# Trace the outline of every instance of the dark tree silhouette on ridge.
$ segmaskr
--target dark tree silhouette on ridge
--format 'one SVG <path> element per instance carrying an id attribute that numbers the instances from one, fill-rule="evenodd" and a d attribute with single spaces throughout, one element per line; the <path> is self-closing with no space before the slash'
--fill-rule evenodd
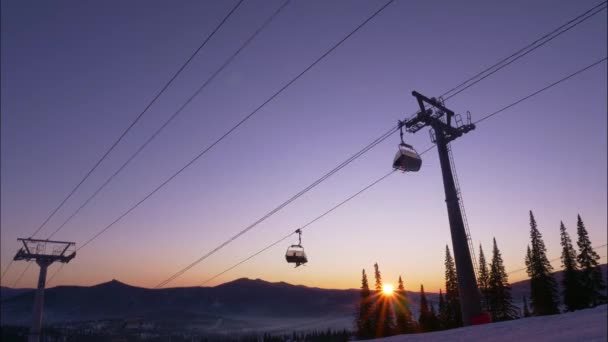
<path id="1" fill-rule="evenodd" d="M 383 284 L 380 270 L 378 264 L 374 263 L 375 275 L 375 288 L 376 292 L 375 297 L 375 301 L 373 311 L 374 322 L 376 330 L 375 337 L 382 337 L 391 336 L 394 331 L 394 323 L 393 304 L 391 299 L 387 296 L 383 295 Z"/>
<path id="2" fill-rule="evenodd" d="M 486 261 L 484 253 L 480 243 L 479 250 L 479 267 L 478 286 L 481 294 L 482 300 L 482 309 L 487 312 L 491 311 L 490 310 L 489 305 L 489 296 L 488 292 L 489 274 L 488 265 Z"/>
<path id="3" fill-rule="evenodd" d="M 406 334 L 414 332 L 414 324 L 411 311 L 409 307 L 409 299 L 404 286 L 401 276 L 399 276 L 398 284 L 398 288 L 395 294 L 396 298 L 396 332 L 399 334 Z"/>
<path id="4" fill-rule="evenodd" d="M 606 288 L 600 267 L 598 262 L 600 258 L 593 248 L 588 233 L 579 214 L 577 217 L 577 233 L 578 237 L 577 244 L 579 248 L 579 252 L 577 259 L 580 269 L 580 278 L 583 291 L 582 293 L 583 301 L 586 307 L 590 306 L 594 307 L 605 302 L 606 298 L 601 292 Z"/>
<path id="5" fill-rule="evenodd" d="M 530 297 L 534 315 L 547 315 L 559 313 L 558 305 L 557 284 L 552 274 L 553 269 L 549 261 L 546 256 L 546 248 L 534 217 L 532 211 L 530 211 L 530 226 L 531 246 L 528 247 L 526 258 L 526 267 L 529 278 L 530 276 L 531 295 Z"/>
<path id="6" fill-rule="evenodd" d="M 495 237 L 493 240 L 493 249 L 490 273 L 488 284 L 489 304 L 490 312 L 492 316 L 492 322 L 511 320 L 518 318 L 517 308 L 513 305 L 511 293 L 511 287 L 508 281 L 508 277 L 504 265 L 501 254 L 497 246 Z"/>
<path id="7" fill-rule="evenodd" d="M 577 264 L 576 254 L 569 235 L 563 222 L 560 222 L 560 238 L 562 247 L 561 260 L 563 269 L 562 290 L 563 302 L 567 311 L 579 310 L 585 308 L 586 304 L 583 296 L 585 292 L 581 285 L 581 276 Z"/>
<path id="8" fill-rule="evenodd" d="M 439 329 L 442 330 L 447 329 L 446 324 L 446 323 L 448 319 L 448 310 L 446 302 L 443 294 L 442 289 L 439 289 L 439 294 L 438 311 L 437 318 L 439 325 Z"/>
<path id="9" fill-rule="evenodd" d="M 445 275 L 446 287 L 445 299 L 447 308 L 445 325 L 447 329 L 459 327 L 463 325 L 459 297 L 458 282 L 454 259 L 452 257 L 448 246 L 446 244 L 445 265 Z"/>
<path id="10" fill-rule="evenodd" d="M 420 290 L 420 311 L 418 321 L 421 332 L 427 332 L 431 331 L 432 320 L 428 302 L 425 294 L 423 285 L 421 285 Z"/>
<path id="11" fill-rule="evenodd" d="M 372 296 L 369 288 L 368 281 L 365 270 L 363 268 L 362 273 L 362 283 L 361 287 L 359 304 L 358 309 L 356 321 L 356 327 L 357 329 L 356 334 L 359 339 L 368 339 L 374 337 L 374 330 L 372 320 L 372 304 L 373 306 Z"/>

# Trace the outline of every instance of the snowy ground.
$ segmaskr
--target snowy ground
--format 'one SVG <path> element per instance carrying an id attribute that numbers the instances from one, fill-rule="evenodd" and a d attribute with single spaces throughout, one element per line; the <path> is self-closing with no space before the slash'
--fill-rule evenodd
<path id="1" fill-rule="evenodd" d="M 414 341 L 507 341 L 511 342 L 534 341 L 599 341 L 604 342 L 608 340 L 608 304 L 596 308 L 558 315 L 526 318 L 517 320 L 463 328 L 433 333 L 395 336 L 376 340 L 381 342 Z"/>

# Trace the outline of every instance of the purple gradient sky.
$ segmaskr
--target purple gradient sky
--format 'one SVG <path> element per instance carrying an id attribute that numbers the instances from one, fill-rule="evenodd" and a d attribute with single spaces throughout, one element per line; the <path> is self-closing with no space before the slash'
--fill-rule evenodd
<path id="1" fill-rule="evenodd" d="M 51 284 L 93 284 L 114 278 L 138 286 L 153 286 L 236 233 L 321 176 L 416 109 L 412 89 L 434 97 L 598 3 L 594 1 L 466 1 L 399 1 L 391 6 L 202 159 L 80 253 Z M 227 12 L 234 1 L 132 1 L 74 1 L 52 2 L 2 1 L 1 267 L 3 271 L 17 248 L 16 238 L 30 235 L 113 142 Z M 490 256 L 491 238 L 496 237 L 508 270 L 521 269 L 529 235 L 528 210 L 533 209 L 551 258 L 559 257 L 559 220 L 563 220 L 574 238 L 576 214 L 581 213 L 595 246 L 607 243 L 607 98 L 606 63 L 480 124 L 477 130 L 452 144 L 473 240 Z M 281 14 L 149 147 L 55 238 L 83 243 L 178 169 L 376 10 L 384 2 L 368 1 L 292 1 Z M 207 285 L 248 277 L 333 288 L 359 287 L 361 267 L 370 271 L 377 260 L 388 283 L 403 275 L 408 288 L 415 289 L 423 282 L 430 291 L 443 285 L 444 246 L 451 243 L 438 160 L 435 149 L 425 155 L 420 173 L 393 175 L 347 205 L 307 229 L 302 237 L 311 263 L 296 270 L 284 262 L 285 242 Z M 448 102 L 457 113 L 470 110 L 477 119 L 607 55 L 607 23 L 605 11 Z M 247 0 L 111 155 L 38 236 L 46 237 L 135 151 L 282 2 Z M 196 285 L 312 219 L 389 171 L 398 141 L 397 134 L 306 195 L 169 285 Z M 425 130 L 406 138 L 421 151 L 431 144 Z M 15 263 L 1 285 L 11 285 L 26 265 Z M 19 286 L 33 286 L 37 272 L 31 267 Z M 511 274 L 511 282 L 525 277 L 525 272 Z M 597 252 L 606 256 L 605 246 Z"/>

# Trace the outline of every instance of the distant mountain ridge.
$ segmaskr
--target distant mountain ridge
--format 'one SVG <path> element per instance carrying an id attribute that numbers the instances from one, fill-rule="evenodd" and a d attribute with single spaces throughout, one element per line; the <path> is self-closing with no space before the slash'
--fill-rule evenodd
<path id="1" fill-rule="evenodd" d="M 340 290 L 316 288 L 279 282 L 274 283 L 258 279 L 241 278 L 215 287 L 189 287 L 158 289 L 151 289 L 136 287 L 114 280 L 92 286 L 58 286 L 45 291 L 45 324 L 62 324 L 78 322 L 108 320 L 129 320 L 136 319 L 152 322 L 156 325 L 187 326 L 196 326 L 203 329 L 219 327 L 224 330 L 281 326 L 291 327 L 306 322 L 312 322 L 322 328 L 351 329 L 359 297 L 359 289 Z M 33 289 L 21 289 L 1 288 L 2 299 L 0 325 L 29 325 L 34 295 Z M 520 306 L 523 296 L 529 297 L 529 280 L 512 283 L 512 294 L 516 305 Z M 408 291 L 412 312 L 418 317 L 419 292 Z M 428 299 L 437 307 L 438 293 L 426 293 Z M 554 273 L 559 283 L 562 271 Z M 601 265 L 604 275 L 607 270 L 606 265 Z"/>
<path id="2" fill-rule="evenodd" d="M 60 286 L 48 289 L 45 293 L 45 323 L 53 324 L 82 321 L 141 319 L 161 324 L 195 323 L 204 326 L 215 326 L 220 321 L 224 327 L 231 322 L 240 326 L 256 327 L 268 325 L 270 321 L 283 320 L 293 321 L 318 319 L 324 316 L 343 319 L 342 325 L 351 322 L 358 296 L 358 290 L 331 290 L 292 285 L 285 283 L 271 283 L 260 280 L 238 279 L 215 287 L 192 287 L 161 289 L 148 289 L 131 286 L 115 280 L 89 287 L 77 286 Z M 34 290 L 8 289 L 2 290 L 1 324 L 24 325 L 29 324 L 34 296 Z"/>

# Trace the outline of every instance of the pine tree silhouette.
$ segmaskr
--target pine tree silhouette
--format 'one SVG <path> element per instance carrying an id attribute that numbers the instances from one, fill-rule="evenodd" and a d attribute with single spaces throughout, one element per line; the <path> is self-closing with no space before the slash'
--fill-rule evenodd
<path id="1" fill-rule="evenodd" d="M 547 315 L 559 313 L 558 305 L 557 284 L 552 274 L 553 269 L 549 261 L 546 256 L 546 249 L 532 212 L 530 210 L 530 223 L 531 249 L 528 245 L 526 260 L 527 272 L 530 278 L 531 294 L 531 303 L 534 315 Z"/>
<path id="2" fill-rule="evenodd" d="M 383 286 L 381 274 L 378 264 L 374 263 L 375 273 L 375 287 L 376 291 L 375 300 L 373 311 L 374 322 L 376 330 L 375 337 L 381 337 L 392 336 L 394 329 L 394 318 L 392 300 L 390 297 L 383 294 Z"/>
<path id="3" fill-rule="evenodd" d="M 425 294 L 423 285 L 421 285 L 420 292 L 420 312 L 418 321 L 421 332 L 426 332 L 430 331 L 431 318 L 430 311 L 427 299 Z"/>
<path id="4" fill-rule="evenodd" d="M 409 307 L 409 299 L 406 292 L 401 276 L 399 276 L 398 284 L 398 288 L 395 294 L 396 298 L 396 332 L 400 334 L 414 333 L 414 325 L 412 319 L 412 314 Z"/>
<path id="5" fill-rule="evenodd" d="M 480 243 L 479 250 L 479 267 L 478 286 L 482 296 L 482 310 L 488 312 L 490 311 L 489 304 L 489 296 L 488 292 L 489 274 L 487 264 L 481 244 Z"/>
<path id="6" fill-rule="evenodd" d="M 436 331 L 440 330 L 440 324 L 434 306 L 432 302 L 430 302 L 430 311 L 429 322 L 430 320 L 429 327 L 429 331 Z"/>
<path id="7" fill-rule="evenodd" d="M 438 313 L 437 317 L 439 324 L 439 329 L 442 330 L 447 329 L 446 322 L 447 324 L 448 316 L 448 309 L 441 289 L 439 289 L 439 294 Z"/>
<path id="8" fill-rule="evenodd" d="M 459 296 L 457 275 L 454 261 L 452 257 L 448 246 L 446 244 L 445 269 L 445 274 L 446 288 L 445 299 L 447 308 L 446 312 L 447 318 L 446 316 L 445 326 L 447 329 L 459 327 L 463 325 L 460 304 Z"/>
<path id="9" fill-rule="evenodd" d="M 585 300 L 583 297 L 585 290 L 581 285 L 581 276 L 577 264 L 576 253 L 574 249 L 569 235 L 563 222 L 560 222 L 560 234 L 562 250 L 561 259 L 563 270 L 562 288 L 563 302 L 566 308 L 566 311 L 571 311 L 583 309 L 586 305 Z"/>
<path id="10" fill-rule="evenodd" d="M 360 298 L 358 311 L 357 315 L 356 324 L 357 329 L 356 334 L 359 339 L 368 339 L 374 337 L 374 328 L 372 324 L 372 306 L 373 304 L 371 295 L 365 270 L 363 268 L 362 275 L 362 282 L 360 294 Z"/>
<path id="11" fill-rule="evenodd" d="M 502 321 L 515 319 L 518 317 L 517 308 L 513 305 L 511 293 L 511 289 L 505 269 L 501 254 L 497 246 L 495 238 L 493 240 L 493 249 L 490 273 L 488 284 L 489 304 L 490 312 L 492 316 L 492 321 Z"/>
<path id="12" fill-rule="evenodd" d="M 593 248 L 588 233 L 579 214 L 577 217 L 577 233 L 578 237 L 577 244 L 579 249 L 579 253 L 577 259 L 580 269 L 580 278 L 583 291 L 581 295 L 584 305 L 594 307 L 606 301 L 606 297 L 601 293 L 606 287 L 598 261 L 600 258 Z"/>

